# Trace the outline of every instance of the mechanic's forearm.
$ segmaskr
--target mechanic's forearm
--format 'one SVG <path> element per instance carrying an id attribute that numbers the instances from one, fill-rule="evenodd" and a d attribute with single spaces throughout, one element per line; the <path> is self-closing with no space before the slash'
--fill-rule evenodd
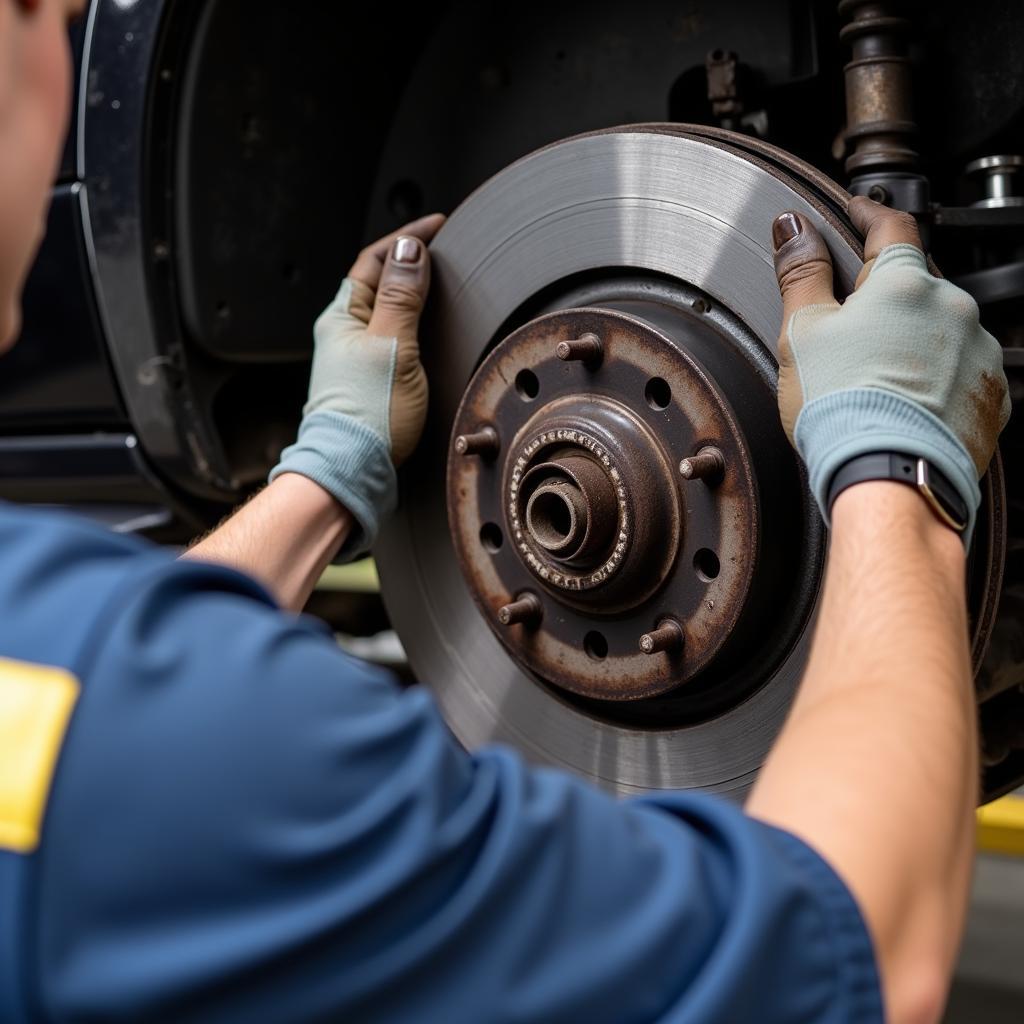
<path id="1" fill-rule="evenodd" d="M 268 588 L 283 607 L 297 612 L 304 607 L 322 573 L 336 555 L 350 532 L 353 522 L 351 514 L 320 486 L 303 476 L 285 472 L 216 529 L 190 549 L 184 557 L 227 565 L 252 576 Z"/>
<path id="2" fill-rule="evenodd" d="M 840 495 L 833 509 L 833 532 L 822 607 L 807 671 L 789 720 L 747 804 L 751 814 L 803 837 L 829 860 L 854 892 L 872 931 L 893 1019 L 907 1019 L 896 1004 L 916 1006 L 914 992 L 943 991 L 946 979 L 935 972 L 951 970 L 962 925 L 970 876 L 978 766 L 975 713 L 967 640 L 963 549 L 959 536 L 937 522 L 918 495 L 898 483 L 875 482 L 856 485 Z"/>

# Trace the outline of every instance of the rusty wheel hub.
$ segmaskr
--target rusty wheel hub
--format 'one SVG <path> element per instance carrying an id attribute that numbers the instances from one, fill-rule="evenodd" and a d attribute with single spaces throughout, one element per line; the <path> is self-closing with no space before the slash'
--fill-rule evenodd
<path id="1" fill-rule="evenodd" d="M 402 477 L 402 511 L 385 528 L 376 552 L 387 607 L 419 677 L 434 689 L 445 718 L 467 747 L 500 739 L 534 760 L 566 767 L 618 792 L 697 787 L 741 794 L 748 788 L 783 722 L 806 659 L 824 556 L 824 529 L 775 410 L 776 346 L 782 311 L 769 245 L 770 220 L 782 209 L 798 210 L 819 226 L 831 249 L 840 296 L 851 288 L 861 265 L 859 244 L 846 218 L 843 193 L 814 170 L 767 145 L 714 130 L 654 124 L 569 139 L 519 161 L 477 191 L 452 216 L 432 244 L 434 286 L 423 351 L 432 390 L 428 432 Z M 1003 553 L 999 464 L 988 478 L 969 574 L 975 662 L 980 660 L 991 625 Z"/>
<path id="2" fill-rule="evenodd" d="M 468 388 L 454 424 L 448 470 L 449 515 L 458 558 L 483 615 L 510 652 L 548 684 L 583 696 L 617 702 L 669 693 L 699 674 L 725 645 L 741 615 L 752 584 L 759 545 L 758 488 L 744 432 L 733 408 L 694 353 L 722 341 L 700 311 L 707 303 L 695 298 L 686 312 L 650 304 L 627 313 L 611 309 L 575 309 L 538 316 L 503 340 L 489 355 Z M 746 375 L 755 412 L 765 420 L 774 408 L 771 392 L 748 369 Z"/>

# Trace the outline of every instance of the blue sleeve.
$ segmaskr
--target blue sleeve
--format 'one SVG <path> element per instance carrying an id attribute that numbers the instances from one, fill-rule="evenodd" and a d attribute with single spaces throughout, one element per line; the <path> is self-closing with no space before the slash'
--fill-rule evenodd
<path id="1" fill-rule="evenodd" d="M 127 587 L 81 671 L 84 685 L 51 795 L 39 865 L 36 949 L 39 997 L 52 1020 L 239 1021 L 564 1022 L 844 1022 L 881 1020 L 879 987 L 870 944 L 855 902 L 829 867 L 804 844 L 709 796 L 674 794 L 622 804 L 563 774 L 530 768 L 505 748 L 468 755 L 452 740 L 424 689 L 400 692 L 387 676 L 340 653 L 330 637 L 307 621 L 282 616 L 244 578 L 208 566 L 154 566 Z"/>

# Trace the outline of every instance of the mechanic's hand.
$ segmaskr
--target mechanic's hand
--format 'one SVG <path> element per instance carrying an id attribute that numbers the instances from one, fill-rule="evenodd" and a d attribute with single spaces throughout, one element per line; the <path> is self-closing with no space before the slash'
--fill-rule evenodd
<path id="1" fill-rule="evenodd" d="M 362 250 L 335 298 L 317 321 L 314 330 L 315 345 L 309 393 L 297 442 L 285 450 L 270 479 L 288 471 L 303 474 L 318 483 L 350 510 L 361 528 L 342 552 L 349 558 L 372 546 L 382 516 L 393 508 L 398 494 L 395 468 L 411 455 L 422 432 L 427 410 L 428 385 L 420 359 L 417 332 L 430 281 L 428 243 L 445 221 L 439 213 L 419 219 Z"/>
<path id="2" fill-rule="evenodd" d="M 968 545 L 981 495 L 977 484 L 992 458 L 999 434 L 1009 418 L 1010 404 L 999 342 L 980 326 L 977 303 L 962 289 L 929 273 L 914 218 L 858 196 L 849 205 L 850 220 L 865 234 L 865 262 L 854 291 L 841 306 L 833 296 L 832 262 L 824 240 L 807 218 L 787 211 L 772 223 L 776 270 L 785 306 L 779 344 L 779 403 L 784 430 L 807 464 L 811 486 L 825 517 L 829 485 L 835 472 L 852 457 L 878 451 L 896 451 L 928 459 L 949 478 L 971 509 L 971 521 L 963 539 Z"/>

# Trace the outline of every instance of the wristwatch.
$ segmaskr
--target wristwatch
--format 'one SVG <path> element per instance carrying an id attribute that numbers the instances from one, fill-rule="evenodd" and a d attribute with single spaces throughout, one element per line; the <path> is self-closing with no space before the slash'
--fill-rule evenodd
<path id="1" fill-rule="evenodd" d="M 915 488 L 942 523 L 959 533 L 965 531 L 969 521 L 968 505 L 943 473 L 925 459 L 900 453 L 880 452 L 858 456 L 845 463 L 834 475 L 829 488 L 827 506 L 830 514 L 836 498 L 842 491 L 855 484 L 868 481 L 884 480 L 902 483 Z"/>

